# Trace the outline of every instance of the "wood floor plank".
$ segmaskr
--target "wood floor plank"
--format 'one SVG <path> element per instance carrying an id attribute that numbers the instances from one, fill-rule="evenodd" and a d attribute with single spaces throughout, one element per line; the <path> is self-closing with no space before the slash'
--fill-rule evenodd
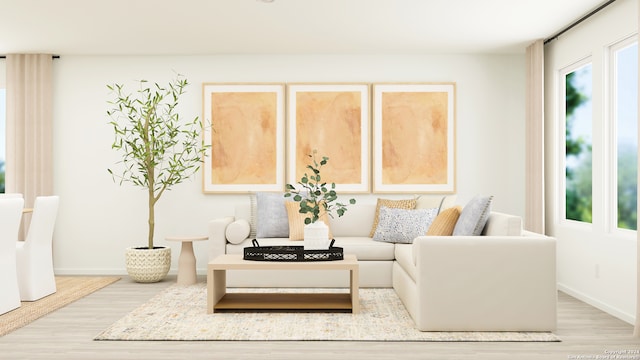
<path id="1" fill-rule="evenodd" d="M 192 342 L 92 341 L 93 337 L 117 320 L 173 283 L 175 278 L 153 284 L 135 284 L 125 277 L 117 282 L 0 338 L 0 359 L 46 359 L 81 360 L 120 359 L 273 359 L 291 360 L 336 359 L 365 360 L 390 359 L 567 359 L 573 357 L 594 358 L 606 355 L 606 351 L 627 350 L 640 350 L 640 341 L 632 336 L 632 326 L 563 293 L 559 293 L 558 326 L 556 333 L 564 341 L 557 343 L 458 343 L 436 342 L 431 343 L 379 342 L 285 342 Z M 640 354 L 630 359 L 640 360 Z"/>

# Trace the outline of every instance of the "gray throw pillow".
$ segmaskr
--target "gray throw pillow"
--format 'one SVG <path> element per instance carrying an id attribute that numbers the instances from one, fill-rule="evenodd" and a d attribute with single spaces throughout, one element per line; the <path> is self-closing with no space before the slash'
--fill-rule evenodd
<path id="1" fill-rule="evenodd" d="M 284 202 L 287 201 L 283 193 L 278 193 L 258 192 L 256 195 L 256 238 L 285 238 L 289 237 L 289 226 L 286 208 Z"/>
<path id="2" fill-rule="evenodd" d="M 426 235 L 428 229 L 438 213 L 438 208 L 422 209 L 415 209 L 411 210 L 385 207 L 380 208 L 378 227 L 377 225 L 373 238 L 374 241 L 397 243 L 412 243 L 415 237 Z"/>
<path id="3" fill-rule="evenodd" d="M 475 196 L 463 209 L 456 224 L 453 232 L 453 236 L 476 236 L 481 235 L 482 232 L 490 214 L 491 203 L 493 196 L 484 197 L 482 196 Z"/>

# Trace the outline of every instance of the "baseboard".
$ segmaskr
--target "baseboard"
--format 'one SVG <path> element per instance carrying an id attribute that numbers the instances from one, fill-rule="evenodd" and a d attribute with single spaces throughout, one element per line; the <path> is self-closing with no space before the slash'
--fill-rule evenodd
<path id="1" fill-rule="evenodd" d="M 615 317 L 632 325 L 635 323 L 635 316 L 634 316 L 619 309 L 611 306 L 596 299 L 579 291 L 573 289 L 565 285 L 558 283 L 558 290 L 563 292 L 586 303 L 603 311 Z"/>
<path id="2" fill-rule="evenodd" d="M 108 268 L 98 269 L 94 268 L 88 269 L 84 268 L 80 269 L 74 268 L 54 268 L 54 274 L 62 276 L 78 276 L 87 275 L 96 276 L 111 275 L 126 276 L 128 275 L 126 269 L 122 268 Z M 177 275 L 177 269 L 170 269 L 168 275 Z M 207 273 L 204 271 L 203 275 Z"/>

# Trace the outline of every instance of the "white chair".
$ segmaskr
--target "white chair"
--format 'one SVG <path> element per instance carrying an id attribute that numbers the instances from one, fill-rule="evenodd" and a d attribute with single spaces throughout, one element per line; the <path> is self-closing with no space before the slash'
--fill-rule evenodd
<path id="1" fill-rule="evenodd" d="M 52 248 L 52 239 L 57 213 L 59 200 L 59 196 L 39 196 L 35 201 L 30 226 L 25 241 L 16 242 L 18 279 L 21 301 L 34 301 L 56 292 L 56 287 L 53 269 Z"/>
<path id="2" fill-rule="evenodd" d="M 16 267 L 16 251 L 15 244 L 18 239 L 18 233 L 20 225 L 24 200 L 20 197 L 12 198 L 0 198 L 0 314 L 2 314 L 20 307 L 20 297 Z"/>

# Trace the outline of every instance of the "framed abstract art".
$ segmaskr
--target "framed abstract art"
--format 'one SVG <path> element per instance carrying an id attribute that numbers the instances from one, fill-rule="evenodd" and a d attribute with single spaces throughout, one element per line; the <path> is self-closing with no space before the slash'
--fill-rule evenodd
<path id="1" fill-rule="evenodd" d="M 430 83 L 426 84 L 373 84 L 373 191 L 377 193 L 455 193 L 455 83 Z"/>
<path id="2" fill-rule="evenodd" d="M 204 159 L 203 170 L 203 192 L 208 193 L 246 193 L 258 191 L 282 191 L 284 187 L 285 157 L 285 88 L 284 84 L 226 84 L 204 83 L 203 88 L 203 119 L 207 125 L 204 134 L 205 145 L 209 145 L 208 154 Z"/>
<path id="3" fill-rule="evenodd" d="M 307 170 L 306 167 L 309 162 L 309 155 L 316 149 L 319 156 L 327 156 L 329 161 L 322 171 L 324 180 L 336 184 L 336 191 L 351 193 L 370 192 L 370 97 L 368 84 L 287 84 L 287 161 L 287 183 L 295 184 Z"/>

